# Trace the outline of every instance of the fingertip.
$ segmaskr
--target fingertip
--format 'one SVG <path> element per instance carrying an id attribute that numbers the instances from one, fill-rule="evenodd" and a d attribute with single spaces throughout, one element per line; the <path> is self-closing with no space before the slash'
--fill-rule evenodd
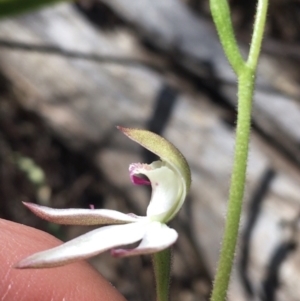
<path id="1" fill-rule="evenodd" d="M 0 262 L 1 266 L 0 273 L 1 280 L 0 291 L 1 301 L 21 300 L 27 301 L 44 300 L 67 300 L 86 301 L 94 300 L 113 301 L 125 301 L 125 299 L 118 293 L 114 287 L 110 284 L 86 262 L 81 262 L 75 263 L 61 267 L 46 269 L 35 269 L 27 270 L 22 259 L 36 252 L 41 251 L 58 245 L 62 242 L 48 234 L 33 228 L 0 219 L 0 235 L 1 239 L 0 254 Z"/>

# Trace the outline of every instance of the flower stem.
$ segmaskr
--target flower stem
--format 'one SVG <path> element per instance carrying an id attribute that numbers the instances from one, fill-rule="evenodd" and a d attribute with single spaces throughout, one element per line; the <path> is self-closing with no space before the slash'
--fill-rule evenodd
<path id="1" fill-rule="evenodd" d="M 232 67 L 236 74 L 240 72 L 238 71 L 243 67 L 245 63 L 242 57 L 237 43 L 235 37 L 232 25 L 229 8 L 227 0 L 210 0 L 210 8 L 216 28 L 224 51 L 227 58 Z"/>
<path id="2" fill-rule="evenodd" d="M 254 70 L 256 69 L 260 52 L 262 40 L 263 39 L 264 29 L 266 20 L 268 5 L 268 0 L 259 0 L 257 5 L 256 16 L 252 38 L 250 46 L 249 57 L 248 55 L 247 65 Z"/>
<path id="3" fill-rule="evenodd" d="M 238 86 L 238 96 L 239 100 L 238 105 L 238 112 L 235 151 L 234 162 L 229 195 L 229 200 L 224 235 L 217 272 L 214 283 L 211 301 L 221 301 L 225 300 L 231 273 L 238 234 L 239 224 L 243 199 L 245 182 L 248 152 L 248 147 L 250 132 L 251 114 L 253 87 L 254 86 L 253 79 L 254 79 L 252 70 L 246 67 L 243 73 L 240 77 L 239 75 Z"/>
<path id="4" fill-rule="evenodd" d="M 235 150 L 233 168 L 230 187 L 228 208 L 224 234 L 217 271 L 214 283 L 211 297 L 211 301 L 224 301 L 226 298 L 234 257 L 237 240 L 245 186 L 248 151 L 249 140 L 251 128 L 251 118 L 252 102 L 254 87 L 256 69 L 265 25 L 268 2 L 268 0 L 259 0 L 258 3 L 253 35 L 248 58 L 247 63 L 235 70 L 238 78 L 238 110 L 236 136 Z"/>
<path id="5" fill-rule="evenodd" d="M 153 264 L 155 276 L 157 301 L 168 301 L 169 299 L 170 273 L 171 275 L 171 248 L 169 248 L 164 250 L 157 253 L 153 254 Z"/>

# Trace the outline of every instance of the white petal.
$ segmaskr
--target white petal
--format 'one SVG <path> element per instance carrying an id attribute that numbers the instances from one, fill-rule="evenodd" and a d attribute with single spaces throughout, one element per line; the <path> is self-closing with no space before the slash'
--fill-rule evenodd
<path id="1" fill-rule="evenodd" d="M 177 209 L 179 210 L 183 192 L 183 183 L 177 172 L 170 168 L 166 163 L 160 161 L 156 161 L 149 165 L 145 164 L 131 164 L 130 169 L 131 176 L 139 174 L 142 174 L 147 176 L 151 183 L 152 189 L 152 194 L 150 203 L 147 209 L 147 216 L 152 220 L 163 222 L 167 222 Z"/>
<path id="2" fill-rule="evenodd" d="M 113 225 L 100 228 L 87 233 L 57 247 L 31 255 L 18 263 L 15 267 L 20 268 L 41 268 L 61 266 L 72 262 L 85 259 L 103 252 L 112 248 L 133 243 L 142 239 L 145 234 L 149 222 L 145 221 L 142 221 L 123 225 Z"/>
<path id="3" fill-rule="evenodd" d="M 38 205 L 31 203 L 24 203 L 25 206 L 38 216 L 48 221 L 59 224 L 70 225 L 97 225 L 125 223 L 136 222 L 138 218 L 132 215 L 128 215 L 114 210 L 102 209 L 56 209 Z"/>
<path id="4" fill-rule="evenodd" d="M 133 249 L 112 249 L 111 254 L 115 257 L 124 257 L 138 255 L 155 253 L 167 248 L 173 244 L 177 240 L 178 234 L 175 230 L 170 228 L 166 225 L 158 222 L 151 222 L 147 229 L 146 233 L 138 247 Z"/>

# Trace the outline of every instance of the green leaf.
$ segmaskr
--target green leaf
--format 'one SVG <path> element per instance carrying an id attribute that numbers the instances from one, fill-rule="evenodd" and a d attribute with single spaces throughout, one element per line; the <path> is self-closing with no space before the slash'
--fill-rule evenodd
<path id="1" fill-rule="evenodd" d="M 63 2 L 63 0 L 0 0 L 0 18 L 7 17 L 17 14 L 30 11 L 41 7 L 47 5 L 55 4 L 61 2 Z M 67 1 L 71 1 L 69 0 L 64 0 Z"/>

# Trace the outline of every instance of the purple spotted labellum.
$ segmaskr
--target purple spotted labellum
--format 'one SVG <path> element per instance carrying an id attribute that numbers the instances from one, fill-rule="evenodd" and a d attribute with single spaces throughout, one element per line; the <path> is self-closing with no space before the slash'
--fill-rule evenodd
<path id="1" fill-rule="evenodd" d="M 183 204 L 191 183 L 190 169 L 183 155 L 169 142 L 163 138 L 151 132 L 144 130 L 117 127 L 128 137 L 159 156 L 161 160 L 149 164 L 135 163 L 130 165 L 129 170 L 131 181 L 137 185 L 151 185 L 152 193 L 146 216 L 137 216 L 133 214 L 125 214 L 114 210 L 102 209 L 55 209 L 30 203 L 24 203 L 25 206 L 38 216 L 44 219 L 55 223 L 69 225 L 108 225 L 89 232 L 59 246 L 32 255 L 15 264 L 17 268 L 37 268 L 56 267 L 94 256 L 110 249 L 112 255 L 116 257 L 123 257 L 158 252 L 169 247 L 176 241 L 178 236 L 177 232 L 166 225 L 177 213 Z M 135 249 L 124 249 L 119 247 L 141 241 Z"/>

